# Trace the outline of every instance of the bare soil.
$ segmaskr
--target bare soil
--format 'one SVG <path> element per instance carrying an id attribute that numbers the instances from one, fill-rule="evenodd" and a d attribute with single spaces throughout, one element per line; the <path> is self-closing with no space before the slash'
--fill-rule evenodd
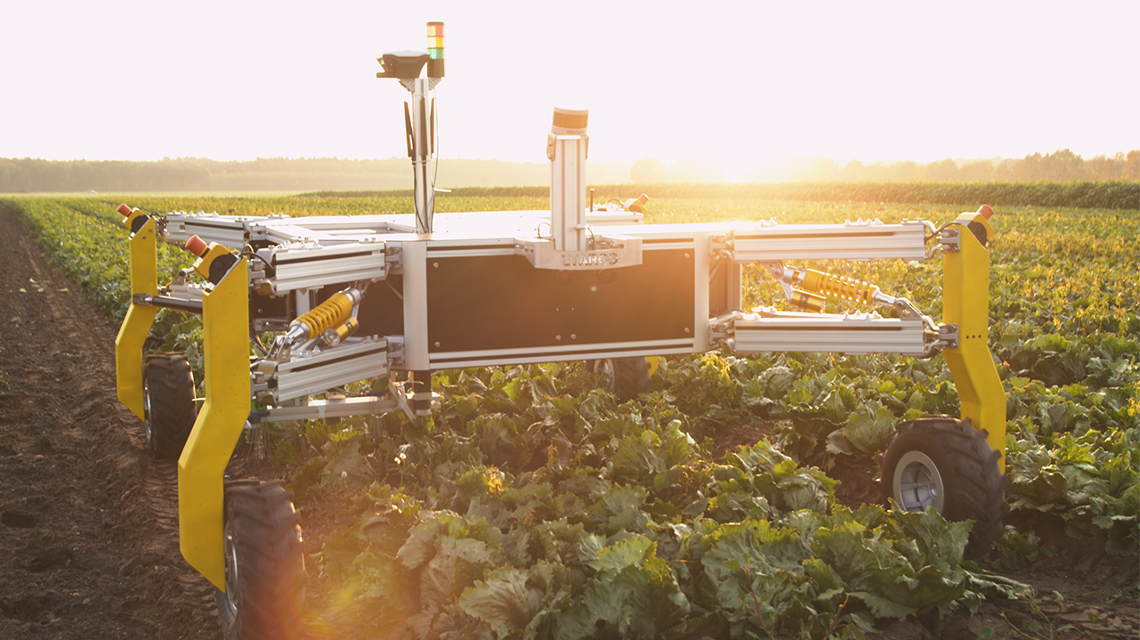
<path id="1" fill-rule="evenodd" d="M 119 403 L 116 396 L 113 346 L 116 329 L 58 270 L 47 264 L 19 216 L 0 202 L 0 392 L 0 638 L 90 639 L 95 638 L 220 639 L 211 586 L 183 561 L 177 547 L 176 463 L 152 461 L 145 452 L 140 421 Z"/>
<path id="2" fill-rule="evenodd" d="M 97 638 L 218 639 L 220 635 L 211 586 L 182 560 L 177 543 L 176 463 L 153 461 L 145 451 L 140 421 L 119 403 L 116 396 L 113 347 L 116 328 L 44 257 L 19 216 L 0 202 L 0 438 L 0 638 L 92 639 Z M 1035 605 L 1022 601 L 987 602 L 975 617 L 960 613 L 945 621 L 940 630 L 910 621 L 884 624 L 883 637 L 899 639 L 943 638 L 976 640 L 992 629 L 994 638 L 1140 638 L 1140 558 L 1106 556 L 1103 540 L 1069 538 L 1058 520 L 1015 513 L 1013 524 L 1023 530 L 1034 529 L 1052 554 L 1009 576 L 1032 585 L 1038 593 Z M 850 506 L 877 499 L 872 461 L 841 460 L 831 474 L 843 482 L 836 496 Z M 320 501 L 302 512 L 310 547 L 319 548 L 331 516 Z M 326 579 L 313 584 L 318 600 Z"/>

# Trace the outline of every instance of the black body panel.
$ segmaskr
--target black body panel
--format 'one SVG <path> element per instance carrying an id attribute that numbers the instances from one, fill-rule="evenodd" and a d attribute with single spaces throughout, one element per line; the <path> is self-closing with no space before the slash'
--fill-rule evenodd
<path id="1" fill-rule="evenodd" d="M 434 353 L 566 346 L 692 338 L 694 315 L 694 267 L 691 248 L 645 251 L 642 265 L 601 271 L 554 271 L 534 268 L 525 257 L 513 255 L 427 257 L 429 351 Z"/>

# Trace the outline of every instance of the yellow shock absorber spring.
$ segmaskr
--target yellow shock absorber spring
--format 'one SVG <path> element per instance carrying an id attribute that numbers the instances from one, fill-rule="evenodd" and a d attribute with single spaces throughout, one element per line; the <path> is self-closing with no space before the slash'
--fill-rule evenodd
<path id="1" fill-rule="evenodd" d="M 298 339 L 304 340 L 319 335 L 328 329 L 337 327 L 350 317 L 353 308 L 362 298 L 362 293 L 355 288 L 350 288 L 332 295 L 318 306 L 294 320 L 290 325 L 288 337 L 291 341 Z"/>
<path id="2" fill-rule="evenodd" d="M 802 288 L 810 292 L 868 305 L 874 305 L 874 296 L 879 290 L 879 286 L 845 277 L 829 274 L 811 269 L 807 269 L 802 272 Z"/>

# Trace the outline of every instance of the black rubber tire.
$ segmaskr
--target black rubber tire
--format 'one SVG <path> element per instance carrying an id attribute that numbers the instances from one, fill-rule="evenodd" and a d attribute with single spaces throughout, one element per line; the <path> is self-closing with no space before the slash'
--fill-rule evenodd
<path id="1" fill-rule="evenodd" d="M 600 376 L 602 380 L 602 388 L 614 394 L 621 403 L 630 400 L 641 394 L 649 391 L 650 385 L 648 358 L 643 357 L 631 357 L 588 361 L 587 365 L 590 371 Z"/>
<path id="2" fill-rule="evenodd" d="M 901 423 L 888 440 L 888 447 L 880 460 L 882 473 L 880 482 L 884 505 L 895 503 L 896 508 L 913 511 L 921 509 L 925 503 L 938 501 L 933 496 L 927 501 L 912 492 L 909 497 L 901 497 L 900 479 L 907 477 L 907 473 L 928 473 L 931 464 L 941 485 L 941 505 L 935 504 L 941 516 L 952 521 L 974 520 L 965 553 L 966 559 L 980 559 L 988 553 L 992 544 L 1003 534 L 1003 520 L 1009 510 L 1004 490 L 1008 483 L 998 464 L 1000 453 L 992 449 L 986 441 L 986 432 L 977 430 L 969 423 L 947 416 L 921 418 Z M 900 468 L 905 456 L 907 462 Z"/>
<path id="3" fill-rule="evenodd" d="M 302 619 L 305 603 L 306 577 L 301 523 L 292 501 L 293 495 L 280 480 L 272 481 L 246 479 L 227 483 L 225 489 L 225 519 L 226 591 L 214 590 L 224 637 L 228 640 L 293 640 L 307 637 Z"/>
<path id="4" fill-rule="evenodd" d="M 185 355 L 181 353 L 164 353 L 145 356 L 143 369 L 145 430 L 147 448 L 156 459 L 178 459 L 197 418 L 194 382 L 190 366 Z"/>

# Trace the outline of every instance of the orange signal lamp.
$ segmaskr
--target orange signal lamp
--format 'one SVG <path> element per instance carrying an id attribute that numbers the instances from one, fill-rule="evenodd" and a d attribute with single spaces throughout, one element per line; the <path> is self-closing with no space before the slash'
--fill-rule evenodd
<path id="1" fill-rule="evenodd" d="M 208 248 L 207 244 L 197 235 L 194 235 L 185 242 L 185 249 L 197 256 L 201 257 Z"/>
<path id="2" fill-rule="evenodd" d="M 198 257 L 193 266 L 194 271 L 213 284 L 217 285 L 229 270 L 237 261 L 238 257 L 231 252 L 225 247 L 217 243 L 207 243 L 195 234 L 187 240 L 184 245 L 185 249 Z"/>
<path id="3" fill-rule="evenodd" d="M 137 233 L 149 218 L 144 212 L 136 208 L 132 208 L 123 202 L 117 209 L 120 214 L 124 216 L 123 225 L 130 229 L 132 234 Z"/>

